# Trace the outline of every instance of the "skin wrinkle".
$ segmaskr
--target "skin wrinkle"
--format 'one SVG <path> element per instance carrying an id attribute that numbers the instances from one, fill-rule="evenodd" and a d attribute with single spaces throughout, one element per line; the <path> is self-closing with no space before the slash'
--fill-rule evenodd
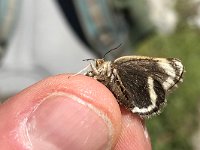
<path id="1" fill-rule="evenodd" d="M 10 137 L 14 137 L 15 140 L 22 144 L 24 148 L 30 149 L 32 147 L 32 143 L 30 139 L 30 137 L 28 133 L 29 127 L 27 127 L 27 122 L 28 118 L 34 111 L 40 103 L 36 105 L 35 105 L 31 108 L 29 109 L 33 109 L 31 111 L 19 112 L 16 114 L 15 118 L 24 118 L 20 120 L 22 121 L 19 121 L 19 126 L 15 128 L 11 131 L 10 132 Z M 24 142 L 19 142 L 22 141 Z"/>
<path id="2" fill-rule="evenodd" d="M 29 132 L 28 134 L 29 127 L 27 127 L 27 122 L 28 118 L 26 116 L 20 123 L 19 127 L 13 131 L 12 132 L 14 136 L 14 139 L 18 141 L 23 145 L 23 147 L 27 149 L 31 149 L 32 145 L 32 143 L 30 139 Z M 22 142 L 19 141 L 24 141 Z"/>

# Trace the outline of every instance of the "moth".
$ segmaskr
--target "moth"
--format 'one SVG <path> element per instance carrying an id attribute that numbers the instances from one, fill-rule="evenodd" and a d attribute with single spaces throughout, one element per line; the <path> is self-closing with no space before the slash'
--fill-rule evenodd
<path id="1" fill-rule="evenodd" d="M 85 75 L 93 78 L 97 80 L 103 84 L 113 93 L 117 100 L 119 104 L 123 106 L 130 111 L 139 115 L 143 118 L 148 118 L 152 116 L 160 113 L 162 109 L 166 104 L 166 96 L 173 87 L 177 87 L 178 83 L 183 81 L 184 67 L 179 59 L 173 58 L 157 58 L 142 56 L 124 56 L 118 58 L 113 61 L 105 61 L 103 57 L 103 59 L 95 59 L 94 63 L 90 63 L 91 69 L 90 71 L 87 71 Z"/>

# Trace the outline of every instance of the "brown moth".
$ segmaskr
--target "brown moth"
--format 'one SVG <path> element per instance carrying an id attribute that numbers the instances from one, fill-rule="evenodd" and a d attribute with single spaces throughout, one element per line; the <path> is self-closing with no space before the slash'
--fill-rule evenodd
<path id="1" fill-rule="evenodd" d="M 157 58 L 142 56 L 124 56 L 112 61 L 106 61 L 103 59 L 95 59 L 93 63 L 90 64 L 91 70 L 84 74 L 97 80 L 103 84 L 113 93 L 117 100 L 119 104 L 123 106 L 127 109 L 134 113 L 138 114 L 142 117 L 150 117 L 161 112 L 162 107 L 166 104 L 166 96 L 172 87 L 176 87 L 179 82 L 182 82 L 183 78 L 184 68 L 180 60 L 175 58 Z"/>

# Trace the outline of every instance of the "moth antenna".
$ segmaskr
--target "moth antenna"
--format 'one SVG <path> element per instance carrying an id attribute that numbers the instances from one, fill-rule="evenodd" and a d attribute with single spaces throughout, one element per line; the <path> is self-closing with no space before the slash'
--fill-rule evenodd
<path id="1" fill-rule="evenodd" d="M 90 60 L 95 61 L 95 59 L 94 58 L 90 58 L 88 59 L 84 59 L 81 61 L 89 61 Z"/>
<path id="2" fill-rule="evenodd" d="M 107 54 L 114 50 L 119 49 L 117 48 L 121 47 L 122 43 L 121 43 L 116 47 L 114 48 L 109 50 L 109 51 L 104 54 L 102 59 L 104 59 Z"/>

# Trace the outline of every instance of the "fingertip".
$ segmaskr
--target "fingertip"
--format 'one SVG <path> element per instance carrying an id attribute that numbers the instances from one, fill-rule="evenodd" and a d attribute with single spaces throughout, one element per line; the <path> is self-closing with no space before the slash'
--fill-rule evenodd
<path id="1" fill-rule="evenodd" d="M 91 78 L 82 75 L 72 76 L 69 79 L 69 75 L 63 74 L 64 75 L 59 75 L 47 78 L 24 90 L 3 104 L 2 109 L 1 109 L 4 114 L 4 118 L 9 118 L 4 122 L 4 129 L 8 123 L 9 124 L 9 128 L 5 134 L 9 134 L 10 130 L 14 130 L 16 131 L 25 129 L 21 127 L 21 123 L 25 120 L 30 120 L 30 114 L 37 111 L 38 106 L 41 106 L 42 102 L 52 95 L 72 95 L 71 99 L 83 105 L 86 104 L 90 110 L 91 109 L 98 110 L 95 112 L 100 112 L 98 115 L 103 118 L 107 125 L 110 123 L 112 130 L 110 137 L 111 145 L 114 145 L 115 142 L 120 133 L 121 127 L 121 115 L 120 110 L 118 104 L 116 100 L 110 91 L 103 85 L 97 81 Z M 74 100 L 74 97 L 81 100 L 79 101 Z M 0 128 L 0 132 L 3 129 L 3 128 Z M 58 107 L 55 105 L 51 105 L 52 106 Z M 105 116 L 108 120 L 104 119 Z M 60 121 L 62 122 L 62 118 Z"/>

